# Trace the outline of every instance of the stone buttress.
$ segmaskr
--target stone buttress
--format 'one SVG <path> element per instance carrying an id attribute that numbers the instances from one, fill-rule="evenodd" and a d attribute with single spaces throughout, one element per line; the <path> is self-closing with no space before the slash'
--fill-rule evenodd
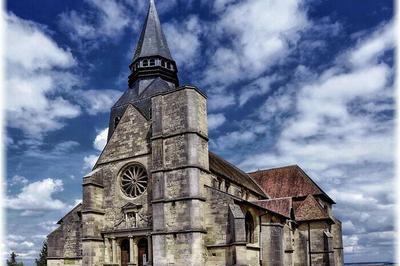
<path id="1" fill-rule="evenodd" d="M 152 165 L 153 185 L 153 243 L 154 265 L 204 265 L 203 247 L 204 243 L 204 206 L 203 187 L 200 183 L 202 175 L 208 172 L 208 151 L 206 101 L 205 97 L 196 89 L 191 87 L 184 87 L 177 90 L 153 97 L 152 102 Z"/>

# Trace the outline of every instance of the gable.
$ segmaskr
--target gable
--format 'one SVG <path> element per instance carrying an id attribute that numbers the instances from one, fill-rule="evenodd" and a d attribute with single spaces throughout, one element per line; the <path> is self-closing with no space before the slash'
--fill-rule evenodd
<path id="1" fill-rule="evenodd" d="M 95 166 L 105 163 L 128 158 L 140 155 L 150 153 L 150 142 L 149 138 L 151 122 L 146 119 L 134 106 L 128 105 L 122 117 L 105 147 L 102 152 Z"/>
<path id="2" fill-rule="evenodd" d="M 329 215 L 327 213 L 312 195 L 308 195 L 307 198 L 300 202 L 297 202 L 293 204 L 294 213 L 296 222 L 297 221 L 306 221 L 315 220 L 326 219 L 330 219 Z"/>

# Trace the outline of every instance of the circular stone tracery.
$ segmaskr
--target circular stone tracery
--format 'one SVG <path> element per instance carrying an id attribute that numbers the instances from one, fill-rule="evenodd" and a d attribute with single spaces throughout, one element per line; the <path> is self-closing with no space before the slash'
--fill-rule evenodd
<path id="1" fill-rule="evenodd" d="M 126 196 L 134 198 L 140 195 L 146 190 L 148 182 L 148 177 L 146 169 L 142 166 L 137 164 L 133 165 L 131 165 L 126 168 L 122 173 L 120 181 L 121 187 L 123 192 Z"/>

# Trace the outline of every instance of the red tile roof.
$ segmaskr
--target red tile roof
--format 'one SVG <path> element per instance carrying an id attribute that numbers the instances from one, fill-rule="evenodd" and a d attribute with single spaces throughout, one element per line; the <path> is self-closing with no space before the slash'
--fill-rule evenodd
<path id="1" fill-rule="evenodd" d="M 288 197 L 289 198 L 285 198 L 266 200 L 261 200 L 251 202 L 266 209 L 271 211 L 282 215 L 288 218 L 290 218 L 290 214 L 292 206 L 292 199 Z"/>
<path id="2" fill-rule="evenodd" d="M 273 198 L 296 197 L 304 197 L 310 195 L 321 195 L 325 197 L 331 204 L 335 202 L 324 192 L 318 186 L 298 165 L 293 165 L 284 167 L 265 170 L 261 170 L 254 172 L 248 174 L 253 177 L 253 178 L 262 188 L 269 197 Z"/>

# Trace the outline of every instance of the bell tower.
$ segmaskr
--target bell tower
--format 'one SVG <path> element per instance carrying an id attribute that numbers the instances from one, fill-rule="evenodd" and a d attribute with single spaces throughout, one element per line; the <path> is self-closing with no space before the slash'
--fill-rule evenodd
<path id="1" fill-rule="evenodd" d="M 134 83 L 141 79 L 152 79 L 158 77 L 160 77 L 166 81 L 173 83 L 175 86 L 179 86 L 179 83 L 177 75 L 177 67 L 175 62 L 172 58 L 170 52 L 165 36 L 163 32 L 155 5 L 154 0 L 150 0 L 150 3 L 147 15 L 134 56 L 130 65 L 131 74 L 129 77 L 129 87 L 133 87 Z"/>
<path id="2" fill-rule="evenodd" d="M 151 97 L 157 94 L 175 89 L 179 87 L 178 71 L 177 66 L 171 55 L 160 21 L 154 0 L 150 0 L 148 11 L 136 49 L 130 65 L 129 66 L 131 72 L 128 78 L 128 87 L 126 91 L 114 105 L 111 110 L 109 125 L 108 141 L 129 104 L 135 106 L 146 118 L 150 119 L 151 115 Z"/>

